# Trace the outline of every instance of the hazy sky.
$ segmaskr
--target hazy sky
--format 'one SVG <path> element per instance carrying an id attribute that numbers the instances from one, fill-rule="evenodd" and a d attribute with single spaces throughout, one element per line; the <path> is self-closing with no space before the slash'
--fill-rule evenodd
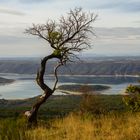
<path id="1" fill-rule="evenodd" d="M 48 46 L 45 42 L 35 37 L 24 34 L 24 30 L 32 25 L 32 23 L 45 23 L 47 19 L 57 19 L 63 14 L 67 13 L 71 9 L 78 7 L 82 7 L 84 11 L 89 11 L 93 12 L 99 16 L 96 21 L 93 25 L 95 28 L 95 34 L 98 36 L 93 38 L 93 48 L 86 53 L 101 55 L 140 55 L 140 0 L 105 0 L 101 1 L 97 0 L 0 0 L 0 57 L 21 56 L 42 56 L 47 55 L 51 51 Z"/>

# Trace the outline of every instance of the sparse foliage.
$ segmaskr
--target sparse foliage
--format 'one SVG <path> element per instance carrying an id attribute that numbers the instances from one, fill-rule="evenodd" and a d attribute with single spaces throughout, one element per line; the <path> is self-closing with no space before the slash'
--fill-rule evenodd
<path id="1" fill-rule="evenodd" d="M 126 89 L 126 93 L 128 93 L 128 95 L 124 96 L 123 99 L 124 103 L 130 108 L 132 112 L 140 111 L 140 87 L 138 86 L 133 85 L 129 85 Z"/>
<path id="2" fill-rule="evenodd" d="M 80 105 L 80 110 L 82 114 L 89 114 L 87 113 L 92 114 L 99 115 L 100 114 L 104 114 L 105 109 L 101 100 L 99 96 L 99 95 L 88 94 L 88 91 L 87 93 L 82 95 L 82 99 Z"/>
<path id="3" fill-rule="evenodd" d="M 58 22 L 50 20 L 45 24 L 41 24 L 35 25 L 35 24 L 30 28 L 26 29 L 26 33 L 33 35 L 45 40 L 48 43 L 49 47 L 53 49 L 53 53 L 43 58 L 41 62 L 41 65 L 37 73 L 36 81 L 40 87 L 44 92 L 43 94 L 37 102 L 32 108 L 31 110 L 26 112 L 25 114 L 27 117 L 30 123 L 36 123 L 37 121 L 37 114 L 38 110 L 43 103 L 47 100 L 50 95 L 52 95 L 56 88 L 56 87 L 58 80 L 57 71 L 60 66 L 65 64 L 68 62 L 72 62 L 77 58 L 77 53 L 78 53 L 90 47 L 91 47 L 90 40 L 89 36 L 94 34 L 93 32 L 93 28 L 92 24 L 96 19 L 97 15 L 95 15 L 92 13 L 82 12 L 84 11 L 80 8 L 75 8 L 74 10 L 70 10 L 66 17 L 62 16 L 59 20 Z M 56 62 L 58 63 L 54 71 L 54 75 L 56 79 L 53 89 L 50 88 L 44 81 L 44 77 L 46 66 L 46 62 L 51 59 L 52 59 L 55 58 L 59 61 Z"/>
<path id="4" fill-rule="evenodd" d="M 61 59 L 62 62 L 66 62 L 71 61 L 73 57 L 76 57 L 75 53 L 80 52 L 90 47 L 91 47 L 90 40 L 89 35 L 90 37 L 90 34 L 94 35 L 92 23 L 96 20 L 97 16 L 92 13 L 89 13 L 83 12 L 81 8 L 77 8 L 75 9 L 70 11 L 67 15 L 67 17 L 62 16 L 59 20 L 59 22 L 54 21 L 50 20 L 45 24 L 39 25 L 40 24 L 36 25 L 33 24 L 33 27 L 26 29 L 26 32 L 32 35 L 38 36 L 38 37 L 43 39 L 49 43 L 50 47 L 54 49 L 54 53 L 53 54 L 57 56 Z"/>

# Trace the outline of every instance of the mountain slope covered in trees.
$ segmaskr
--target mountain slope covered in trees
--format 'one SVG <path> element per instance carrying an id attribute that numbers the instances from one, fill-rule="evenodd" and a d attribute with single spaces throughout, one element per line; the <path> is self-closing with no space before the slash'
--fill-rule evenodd
<path id="1" fill-rule="evenodd" d="M 75 75 L 139 75 L 140 73 L 140 59 L 113 59 L 109 58 L 111 59 L 87 59 L 81 62 L 71 63 L 67 64 L 67 67 L 63 66 L 63 67 L 59 69 L 59 74 L 66 75 L 72 74 Z M 9 73 L 28 74 L 36 74 L 37 70 L 39 66 L 40 60 L 38 59 L 34 59 L 30 60 L 26 59 L 27 60 L 0 60 L 0 73 Z M 47 66 L 47 74 L 53 74 L 53 66 L 56 64 L 53 62 L 49 62 Z"/>

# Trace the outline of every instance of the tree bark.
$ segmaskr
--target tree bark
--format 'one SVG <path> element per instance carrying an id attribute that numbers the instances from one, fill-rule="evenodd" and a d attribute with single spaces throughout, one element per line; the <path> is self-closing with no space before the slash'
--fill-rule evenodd
<path id="1" fill-rule="evenodd" d="M 27 117 L 28 125 L 30 126 L 37 125 L 37 117 L 38 111 L 40 107 L 50 96 L 51 95 L 53 94 L 54 90 L 53 90 L 44 83 L 44 77 L 46 66 L 46 62 L 51 59 L 56 58 L 60 59 L 60 56 L 57 56 L 53 54 L 52 54 L 48 56 L 43 58 L 42 62 L 41 60 L 41 64 L 40 68 L 37 73 L 36 81 L 37 83 L 44 92 L 42 96 L 41 95 L 37 102 L 33 105 L 30 111 L 26 111 L 25 114 Z"/>

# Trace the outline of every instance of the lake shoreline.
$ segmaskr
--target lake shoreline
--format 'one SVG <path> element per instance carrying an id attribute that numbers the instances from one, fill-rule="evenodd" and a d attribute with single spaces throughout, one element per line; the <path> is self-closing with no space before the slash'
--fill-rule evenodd
<path id="1" fill-rule="evenodd" d="M 4 86 L 14 83 L 16 81 L 13 79 L 8 79 L 1 77 L 0 78 L 0 86 Z M 0 93 L 0 98 L 2 96 Z M 1 79 L 3 80 L 5 81 L 1 81 Z"/>
<path id="2" fill-rule="evenodd" d="M 80 95 L 85 93 L 90 94 L 95 94 L 93 95 L 98 94 L 102 94 L 99 92 L 104 92 L 102 91 L 107 90 L 111 88 L 110 86 L 102 85 L 98 84 L 97 86 L 97 84 L 93 85 L 89 84 L 67 84 L 69 85 L 64 84 L 59 86 L 58 86 L 57 90 L 60 92 L 67 94 L 74 95 Z"/>
<path id="3" fill-rule="evenodd" d="M 10 84 L 16 81 L 17 80 L 11 79 L 0 77 L 0 86 L 1 86 L 5 85 Z"/>
<path id="4" fill-rule="evenodd" d="M 0 74 L 0 77 L 3 77 L 7 79 L 14 79 L 16 80 L 12 80 L 12 84 L 5 84 L 5 86 L 0 86 L 0 95 L 1 93 L 0 99 L 26 99 L 32 97 L 36 97 L 34 96 L 40 95 L 41 91 L 40 87 L 36 84 L 35 77 L 35 75 L 25 75 L 15 74 L 17 75 L 11 74 Z M 89 77 L 80 76 L 82 77 L 68 76 L 60 76 L 58 86 L 66 84 L 81 84 L 86 85 L 84 84 L 93 85 L 103 85 L 112 87 L 108 89 L 103 91 L 99 92 L 98 93 L 114 95 L 117 94 L 123 94 L 124 91 L 126 87 L 130 84 L 137 84 L 137 82 L 139 78 L 133 77 L 135 78 L 113 77 L 109 78 L 105 77 L 95 77 L 87 76 Z M 51 88 L 53 87 L 55 78 L 51 77 L 45 77 L 44 79 L 46 84 Z M 68 95 L 69 93 L 67 90 L 60 92 L 57 90 L 56 91 L 54 94 L 55 95 Z M 78 94 L 76 93 L 71 93 L 74 94 Z M 14 81 L 16 82 L 13 82 Z"/>
<path id="5" fill-rule="evenodd" d="M 58 91 L 63 93 L 67 95 L 81 95 L 85 93 L 79 92 L 70 91 L 64 90 L 58 90 Z M 87 94 L 100 95 L 104 95 L 102 93 L 98 92 L 94 92 L 92 93 L 93 92 Z"/>
<path id="6" fill-rule="evenodd" d="M 80 76 L 87 77 L 140 77 L 140 75 L 136 74 L 135 75 L 133 74 L 134 75 L 124 74 L 125 75 L 120 74 L 110 75 L 104 74 L 106 75 L 98 74 L 100 75 L 90 74 L 81 74 L 83 75 L 79 74 L 80 75 L 74 74 L 58 74 L 58 76 L 62 76 L 67 77 L 71 76 L 78 77 L 82 77 Z M 36 73 L 32 74 L 20 73 L 0 73 L 0 75 L 6 75 L 4 74 L 11 75 L 11 74 L 14 75 L 32 75 L 36 76 Z M 45 74 L 45 77 L 48 76 L 54 77 L 54 74 Z"/>

